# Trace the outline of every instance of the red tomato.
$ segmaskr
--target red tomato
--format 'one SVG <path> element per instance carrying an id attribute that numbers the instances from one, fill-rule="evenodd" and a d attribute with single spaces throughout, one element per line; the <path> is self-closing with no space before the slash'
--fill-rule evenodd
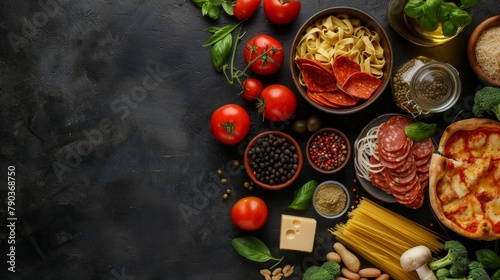
<path id="1" fill-rule="evenodd" d="M 265 223 L 267 219 L 268 215 L 268 211 L 266 203 L 261 199 L 257 197 L 252 196 L 248 196 L 241 199 L 236 202 L 233 206 L 231 212 L 231 217 L 235 225 L 240 228 L 244 230 L 256 230 L 262 227 Z"/>
<path id="2" fill-rule="evenodd" d="M 274 84 L 264 88 L 261 94 L 261 98 L 258 105 L 259 112 L 263 113 L 264 117 L 269 120 L 274 121 L 285 121 L 294 114 L 297 106 L 297 102 L 295 94 L 287 87 L 283 85 L 278 84 Z"/>
<path id="3" fill-rule="evenodd" d="M 291 22 L 297 17 L 299 13 L 301 8 L 301 4 L 300 0 L 264 0 L 263 8 L 266 16 L 270 21 L 276 24 L 286 24 Z"/>
<path id="4" fill-rule="evenodd" d="M 216 139 L 225 144 L 236 144 L 242 141 L 247 135 L 250 129 L 250 118 L 246 110 L 236 104 L 227 104 L 219 108 L 213 113 L 210 121 L 211 131 Z"/>
<path id="5" fill-rule="evenodd" d="M 243 91 L 242 94 L 243 94 L 243 98 L 249 101 L 257 101 L 260 97 L 263 87 L 262 83 L 258 80 L 254 78 L 249 78 L 242 82 Z"/>
<path id="6" fill-rule="evenodd" d="M 255 13 L 259 6 L 261 1 L 259 0 L 236 0 L 233 10 L 234 17 L 240 20 L 245 20 L 249 18 Z"/>
<path id="7" fill-rule="evenodd" d="M 244 57 L 247 64 L 253 72 L 262 75 L 269 75 L 278 71 L 283 63 L 284 59 L 284 50 L 281 43 L 273 37 L 263 34 L 259 34 L 252 38 L 247 44 L 244 50 Z"/>

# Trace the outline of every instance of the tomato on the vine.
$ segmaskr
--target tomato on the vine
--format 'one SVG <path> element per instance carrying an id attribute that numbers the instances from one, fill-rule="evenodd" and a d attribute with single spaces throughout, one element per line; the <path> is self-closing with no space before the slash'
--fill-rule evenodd
<path id="1" fill-rule="evenodd" d="M 264 0 L 263 8 L 266 16 L 270 21 L 276 24 L 286 24 L 292 22 L 297 17 L 299 13 L 301 8 L 301 4 L 300 0 Z"/>
<path id="2" fill-rule="evenodd" d="M 278 71 L 283 63 L 284 59 L 284 50 L 282 44 L 276 39 L 268 35 L 263 34 L 259 34 L 250 39 L 250 40 L 245 47 L 244 52 L 244 57 L 247 64 L 250 64 L 249 67 L 254 73 L 262 75 L 269 75 Z"/>
<path id="3" fill-rule="evenodd" d="M 263 87 L 262 83 L 257 79 L 253 78 L 248 78 L 243 81 L 242 86 L 242 90 L 243 88 L 242 94 L 244 99 L 250 101 L 257 101 L 260 97 Z"/>
<path id="4" fill-rule="evenodd" d="M 223 143 L 232 145 L 241 142 L 247 135 L 250 129 L 250 118 L 246 110 L 237 104 L 228 104 L 220 107 L 213 113 L 210 121 L 210 125 L 212 133 L 216 139 Z"/>
<path id="5" fill-rule="evenodd" d="M 241 199 L 236 202 L 233 206 L 231 210 L 231 217 L 234 224 L 238 227 L 244 230 L 256 230 L 262 227 L 265 223 L 267 219 L 268 215 L 268 209 L 266 203 L 261 199 L 257 197 L 253 196 L 249 196 Z"/>
<path id="6" fill-rule="evenodd" d="M 295 94 L 287 87 L 283 85 L 278 84 L 274 84 L 264 88 L 261 94 L 261 98 L 258 105 L 259 111 L 267 119 L 271 121 L 284 121 L 291 117 L 295 112 L 297 105 L 297 100 Z"/>
<path id="7" fill-rule="evenodd" d="M 255 13 L 259 6 L 261 1 L 259 0 L 236 0 L 236 1 L 233 7 L 233 13 L 234 17 L 240 20 L 245 20 L 249 18 Z"/>

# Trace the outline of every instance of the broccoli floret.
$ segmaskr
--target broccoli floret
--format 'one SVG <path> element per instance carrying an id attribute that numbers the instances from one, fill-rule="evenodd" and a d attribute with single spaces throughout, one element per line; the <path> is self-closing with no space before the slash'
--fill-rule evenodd
<path id="1" fill-rule="evenodd" d="M 332 278 L 328 270 L 318 266 L 309 266 L 311 267 L 307 268 L 303 275 L 303 276 L 302 280 L 327 280 L 332 279 Z"/>
<path id="2" fill-rule="evenodd" d="M 337 263 L 333 261 L 328 261 L 324 263 L 323 263 L 321 267 L 329 272 L 332 278 L 336 277 L 341 275 L 341 266 Z"/>
<path id="3" fill-rule="evenodd" d="M 490 280 L 490 278 L 488 274 L 482 265 L 482 264 L 477 261 L 472 261 L 470 262 L 469 263 L 469 274 L 467 278 L 467 280 Z"/>
<path id="4" fill-rule="evenodd" d="M 469 269 L 469 262 L 467 249 L 459 241 L 455 240 L 450 240 L 445 242 L 444 249 L 448 250 L 447 255 L 440 259 L 434 260 L 429 263 L 429 268 L 434 271 L 440 268 L 450 266 L 449 270 L 452 277 L 466 277 Z"/>
<path id="5" fill-rule="evenodd" d="M 477 91 L 474 97 L 474 104 L 472 110 L 473 114 L 477 117 L 482 117 L 484 113 L 490 114 L 492 113 L 496 115 L 496 119 L 500 121 L 500 88 L 493 87 L 489 86 L 487 86 L 478 91 Z"/>
<path id="6" fill-rule="evenodd" d="M 447 278 L 451 276 L 449 270 L 446 268 L 440 268 L 435 271 L 435 276 L 436 276 L 438 280 L 447 280 Z"/>

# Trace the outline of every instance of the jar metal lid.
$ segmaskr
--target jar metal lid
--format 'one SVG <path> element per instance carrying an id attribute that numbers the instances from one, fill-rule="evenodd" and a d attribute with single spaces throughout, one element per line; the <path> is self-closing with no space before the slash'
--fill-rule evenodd
<path id="1" fill-rule="evenodd" d="M 442 112 L 452 107 L 457 101 L 461 92 L 461 84 L 458 71 L 454 67 L 449 64 L 441 62 L 431 62 L 418 69 L 412 79 L 410 92 L 409 94 L 416 104 L 423 110 L 435 113 L 438 112 Z"/>

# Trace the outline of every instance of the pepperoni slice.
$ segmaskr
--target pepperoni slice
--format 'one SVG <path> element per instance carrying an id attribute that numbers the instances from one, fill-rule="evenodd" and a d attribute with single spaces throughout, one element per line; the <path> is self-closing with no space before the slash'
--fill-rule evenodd
<path id="1" fill-rule="evenodd" d="M 330 71 L 323 67 L 319 66 L 315 64 L 307 63 L 303 63 L 301 69 L 303 78 L 307 88 L 311 91 L 316 92 L 324 92 L 337 91 L 338 89 L 335 76 Z"/>
<path id="2" fill-rule="evenodd" d="M 388 126 L 393 125 L 400 126 L 403 128 L 413 123 L 414 122 L 411 118 L 404 116 L 403 116 L 397 115 L 399 116 L 394 116 L 392 117 L 383 124 Z"/>
<path id="3" fill-rule="evenodd" d="M 424 158 L 428 156 L 433 153 L 434 148 L 433 143 L 431 138 L 429 138 L 423 141 L 415 141 L 413 146 L 412 147 L 412 151 L 413 155 L 417 158 Z"/>
<path id="4" fill-rule="evenodd" d="M 325 92 L 319 93 L 320 96 L 332 104 L 344 107 L 348 106 L 352 106 L 356 104 L 356 99 L 353 97 L 341 91 L 337 91 L 333 92 Z"/>
<path id="5" fill-rule="evenodd" d="M 302 69 L 302 65 L 305 63 L 314 64 L 318 66 L 322 67 L 329 71 L 332 75 L 334 75 L 332 70 L 327 66 L 329 64 L 325 64 L 319 61 L 314 59 L 304 58 L 296 58 L 295 61 L 299 69 Z"/>
<path id="6" fill-rule="evenodd" d="M 336 77 L 338 82 L 343 86 L 346 82 L 349 77 L 350 76 L 355 73 L 361 71 L 360 65 L 358 63 L 346 56 L 343 55 L 341 56 L 336 57 L 332 64 L 332 69 Z"/>
<path id="7" fill-rule="evenodd" d="M 357 72 L 350 75 L 346 81 L 342 86 L 345 91 L 349 94 L 356 97 L 363 99 L 369 99 L 371 96 L 380 85 L 382 81 L 376 77 L 368 73 L 362 72 Z"/>
<path id="8" fill-rule="evenodd" d="M 387 126 L 379 130 L 378 137 L 378 145 L 379 149 L 382 149 L 388 152 L 393 152 L 398 151 L 403 148 L 407 141 L 407 137 L 405 132 L 403 128 L 396 126 Z"/>

